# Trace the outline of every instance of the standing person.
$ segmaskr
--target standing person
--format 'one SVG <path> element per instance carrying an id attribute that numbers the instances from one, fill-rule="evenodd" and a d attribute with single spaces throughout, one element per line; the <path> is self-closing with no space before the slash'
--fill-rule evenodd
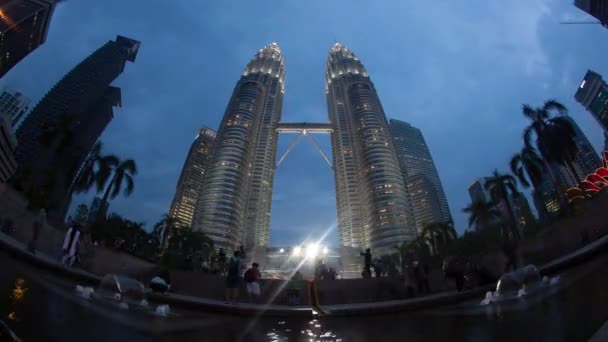
<path id="1" fill-rule="evenodd" d="M 371 250 L 370 248 L 367 248 L 364 253 L 360 253 L 360 255 L 364 257 L 364 269 L 362 274 L 364 278 L 371 278 L 372 257 Z"/>
<path id="2" fill-rule="evenodd" d="M 240 253 L 239 251 L 235 251 L 233 256 L 229 259 L 228 263 L 228 267 L 226 279 L 225 302 L 226 304 L 231 303 L 235 305 L 238 299 L 239 292 L 240 274 L 242 266 L 241 262 Z"/>
<path id="3" fill-rule="evenodd" d="M 248 297 L 251 302 L 258 302 L 261 295 L 261 291 L 260 284 L 261 275 L 259 271 L 259 266 L 255 261 L 252 265 L 252 267 L 247 270 L 244 275 L 244 278 L 246 282 L 246 288 Z"/>
<path id="4" fill-rule="evenodd" d="M 38 215 L 35 219 L 33 224 L 32 237 L 28 245 L 28 250 L 34 254 L 36 250 L 37 241 L 39 237 L 41 231 L 46 224 L 46 211 L 44 208 L 39 211 Z"/>
<path id="5" fill-rule="evenodd" d="M 72 266 L 76 260 L 78 256 L 78 252 L 81 234 L 79 223 L 75 223 L 66 233 L 64 240 L 63 247 L 63 251 L 62 264 L 69 266 Z"/>
<path id="6" fill-rule="evenodd" d="M 224 252 L 223 248 L 220 248 L 218 253 L 217 262 L 218 269 L 220 274 L 223 275 L 225 271 L 225 264 L 226 266 L 227 257 L 225 251 Z"/>

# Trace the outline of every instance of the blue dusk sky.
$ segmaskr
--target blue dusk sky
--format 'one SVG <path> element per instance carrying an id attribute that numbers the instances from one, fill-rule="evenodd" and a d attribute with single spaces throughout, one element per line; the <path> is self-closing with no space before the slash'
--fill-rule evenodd
<path id="1" fill-rule="evenodd" d="M 523 103 L 539 106 L 552 97 L 564 103 L 598 151 L 603 147 L 602 131 L 590 115 L 572 98 L 587 69 L 592 69 L 608 77 L 608 30 L 598 25 L 560 25 L 560 21 L 593 19 L 573 6 L 570 0 L 369 1 L 347 0 L 274 1 L 112 0 L 67 0 L 56 8 L 47 41 L 3 78 L 0 83 L 18 89 L 37 102 L 61 77 L 90 53 L 119 34 L 142 41 L 136 63 L 130 63 L 114 84 L 122 88 L 123 104 L 102 136 L 106 152 L 136 159 L 140 170 L 132 197 L 114 199 L 109 210 L 152 226 L 169 207 L 181 168 L 196 131 L 201 125 L 217 129 L 233 88 L 252 55 L 269 42 L 278 42 L 287 61 L 283 121 L 327 122 L 324 71 L 327 55 L 335 40 L 352 49 L 364 63 L 378 91 L 387 117 L 406 121 L 422 130 L 437 166 L 459 233 L 468 227 L 466 217 L 461 210 L 470 202 L 467 187 L 474 179 L 490 174 L 494 168 L 506 173 L 510 157 L 521 148 L 521 131 L 527 123 L 520 111 Z M 333 173 L 311 144 L 303 140 L 278 168 L 274 182 L 271 236 L 272 245 L 293 245 L 309 237 L 320 237 L 336 220 Z M 281 135 L 278 154 L 285 150 L 294 136 Z M 331 151 L 328 136 L 317 136 L 328 155 Z M 92 194 L 75 198 L 75 203 L 90 202 Z M 329 242 L 337 244 L 337 234 L 330 231 Z"/>

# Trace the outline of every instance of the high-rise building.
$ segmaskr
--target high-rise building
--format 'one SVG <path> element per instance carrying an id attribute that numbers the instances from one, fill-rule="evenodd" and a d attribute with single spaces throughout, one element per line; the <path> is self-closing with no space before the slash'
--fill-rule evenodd
<path id="1" fill-rule="evenodd" d="M 433 222 L 452 222 L 452 218 L 440 178 L 428 147 L 421 131 L 406 122 L 394 119 L 390 119 L 390 128 L 393 140 L 399 159 L 401 168 L 410 196 L 410 203 L 414 211 L 414 219 L 419 233 L 425 224 Z M 425 178 L 417 177 L 413 182 L 410 178 L 417 175 L 423 175 Z M 413 200 L 414 191 L 417 195 L 418 201 Z M 427 207 L 431 203 L 439 207 L 436 208 Z M 432 187 L 431 192 L 427 185 L 428 181 Z M 427 194 L 428 197 L 422 198 L 422 194 Z M 422 202 L 427 203 L 423 207 Z"/>
<path id="2" fill-rule="evenodd" d="M 352 51 L 337 42 L 330 51 L 326 69 L 326 88 L 329 116 L 333 128 L 332 141 L 335 172 L 338 219 L 338 229 L 342 245 L 355 248 L 371 247 L 377 255 L 389 253 L 401 242 L 414 240 L 417 235 L 414 223 L 409 215 L 409 207 L 405 184 L 387 120 L 374 86 L 361 62 Z"/>
<path id="3" fill-rule="evenodd" d="M 23 116 L 29 109 L 30 99 L 25 96 L 21 93 L 13 89 L 8 88 L 4 88 L 0 94 L 0 114 L 8 118 L 12 125 L 13 129 L 15 129 L 19 121 Z"/>
<path id="4" fill-rule="evenodd" d="M 14 152 L 17 145 L 17 141 L 12 129 L 8 117 L 0 115 L 0 183 L 5 183 L 10 179 L 17 169 L 17 164 Z"/>
<path id="5" fill-rule="evenodd" d="M 603 26 L 608 27 L 608 2 L 604 0 L 575 0 L 575 6 L 586 12 L 594 17 L 600 21 Z"/>
<path id="6" fill-rule="evenodd" d="M 492 201 L 489 191 L 485 189 L 485 185 L 489 177 L 482 177 L 484 178 L 477 179 L 470 185 L 468 189 L 470 197 L 472 202 L 480 201 L 488 203 Z"/>
<path id="7" fill-rule="evenodd" d="M 608 84 L 603 80 L 601 75 L 589 69 L 575 94 L 575 99 L 591 113 L 605 131 L 608 131 Z"/>
<path id="8" fill-rule="evenodd" d="M 600 167 L 602 162 L 589 140 L 576 123 L 570 116 L 563 116 L 572 126 L 575 133 L 574 140 L 577 147 L 577 152 L 572 164 L 574 166 L 574 170 L 561 166 L 558 167 L 560 180 L 569 187 L 577 185 L 578 181 L 583 180 L 589 173 L 594 173 L 596 169 Z"/>
<path id="9" fill-rule="evenodd" d="M 419 234 L 423 231 L 425 225 L 436 222 L 451 222 L 451 220 L 446 220 L 441 211 L 441 203 L 433 183 L 426 175 L 419 173 L 406 177 L 406 184 L 412 211 L 417 230 Z"/>
<path id="10" fill-rule="evenodd" d="M 13 67 L 34 50 L 45 42 L 51 19 L 57 0 L 4 0 L 0 2 L 0 78 L 4 75 Z"/>
<path id="11" fill-rule="evenodd" d="M 191 146 L 183 166 L 176 188 L 176 192 L 169 211 L 169 216 L 180 221 L 181 224 L 190 227 L 192 224 L 196 203 L 201 193 L 201 189 L 206 172 L 206 168 L 212 155 L 216 132 L 208 128 L 201 128 Z"/>
<path id="12" fill-rule="evenodd" d="M 215 243 L 215 247 L 231 249 L 243 244 L 249 248 L 268 245 L 273 175 L 275 164 L 277 138 L 276 127 L 280 119 L 284 91 L 283 84 L 285 70 L 283 58 L 278 44 L 274 43 L 261 48 L 249 63 L 235 87 L 217 134 L 214 152 L 202 188 L 203 195 L 198 202 L 192 227 L 196 230 L 205 232 Z"/>
<path id="13" fill-rule="evenodd" d="M 550 222 L 558 217 L 561 209 L 559 195 L 555 187 L 548 174 L 545 174 L 541 182 L 537 188 L 533 190 L 532 195 L 537 212 L 541 221 L 546 222 Z M 557 174 L 557 168 L 553 167 L 554 171 L 553 174 Z"/>
<path id="14" fill-rule="evenodd" d="M 18 145 L 17 150 L 17 158 L 21 175 L 29 174 L 17 185 L 23 190 L 32 189 L 46 192 L 45 196 L 49 201 L 48 206 L 49 218 L 59 220 L 63 219 L 71 198 L 70 187 L 85 158 L 113 116 L 113 107 L 121 107 L 120 89 L 109 85 L 123 72 L 127 60 L 134 63 L 140 43 L 135 40 L 119 36 L 114 40 L 106 43 L 74 68 L 55 85 L 33 109 L 17 130 Z M 53 141 L 45 143 L 42 138 L 49 135 L 50 130 Z M 66 143 L 65 137 L 70 138 Z"/>

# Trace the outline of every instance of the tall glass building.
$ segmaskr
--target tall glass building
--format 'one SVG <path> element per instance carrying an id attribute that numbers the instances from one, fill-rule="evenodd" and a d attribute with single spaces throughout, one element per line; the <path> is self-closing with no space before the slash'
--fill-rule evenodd
<path id="1" fill-rule="evenodd" d="M 268 245 L 272 190 L 272 182 L 275 162 L 277 139 L 276 127 L 280 119 L 284 90 L 283 85 L 285 69 L 281 50 L 275 42 L 259 50 L 249 63 L 235 87 L 217 134 L 214 155 L 211 161 L 203 185 L 201 197 L 198 202 L 194 221 L 192 226 L 194 230 L 202 231 L 212 238 L 218 248 L 233 249 L 242 244 L 250 248 Z"/>
<path id="2" fill-rule="evenodd" d="M 54 9 L 58 0 L 5 0 L 0 2 L 0 77 L 4 75 L 30 53 L 45 42 Z"/>
<path id="3" fill-rule="evenodd" d="M 71 195 L 69 190 L 73 180 L 87 155 L 113 116 L 113 107 L 122 107 L 120 88 L 109 86 L 123 71 L 127 62 L 134 62 L 140 45 L 138 41 L 118 35 L 114 41 L 109 41 L 95 51 L 63 77 L 40 101 L 17 129 L 18 144 L 16 154 L 19 166 L 18 174 L 27 175 L 17 186 L 25 190 L 29 189 L 48 192 L 49 204 L 47 211 L 51 219 L 62 220 L 69 205 Z M 56 148 L 50 148 L 42 142 L 45 127 L 56 127 L 61 130 L 63 124 L 70 124 L 69 130 L 73 133 L 71 143 L 59 151 L 58 141 L 52 142 Z M 66 115 L 72 116 L 66 121 Z"/>
<path id="4" fill-rule="evenodd" d="M 196 137 L 190 148 L 179 178 L 176 188 L 176 192 L 169 211 L 169 216 L 177 220 L 182 224 L 188 227 L 192 225 L 196 203 L 200 195 L 207 166 L 212 155 L 216 134 L 214 130 L 207 128 L 201 128 L 198 132 Z"/>
<path id="5" fill-rule="evenodd" d="M 602 76 L 592 70 L 588 70 L 584 78 L 575 94 L 575 99 L 591 113 L 605 131 L 608 131 L 608 84 L 603 80 Z"/>
<path id="6" fill-rule="evenodd" d="M 355 248 L 371 247 L 376 255 L 386 254 L 392 251 L 400 242 L 416 239 L 416 230 L 407 210 L 409 206 L 404 181 L 386 117 L 374 86 L 361 62 L 352 51 L 337 42 L 330 51 L 326 69 L 326 91 L 330 121 L 333 127 L 332 142 L 335 172 L 338 221 L 338 229 L 342 245 Z"/>
<path id="7" fill-rule="evenodd" d="M 418 231 L 419 233 L 426 224 L 434 222 L 452 222 L 452 218 L 445 193 L 437 170 L 423 135 L 419 129 L 402 120 L 390 119 L 390 127 L 394 144 L 397 152 L 410 199 L 412 210 Z"/>
<path id="8" fill-rule="evenodd" d="M 10 121 L 13 128 L 15 128 L 23 116 L 29 109 L 30 99 L 18 91 L 5 87 L 0 94 L 0 114 L 6 117 Z"/>

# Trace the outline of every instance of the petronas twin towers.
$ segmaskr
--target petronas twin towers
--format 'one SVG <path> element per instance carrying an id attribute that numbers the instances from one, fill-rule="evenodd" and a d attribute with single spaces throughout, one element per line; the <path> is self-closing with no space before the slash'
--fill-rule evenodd
<path id="1" fill-rule="evenodd" d="M 377 255 L 386 254 L 399 243 L 416 237 L 415 226 L 408 214 L 408 199 L 402 173 L 385 114 L 373 84 L 360 60 L 349 49 L 337 43 L 331 49 L 326 68 L 326 90 L 330 123 L 325 125 L 331 136 L 336 188 L 338 227 L 341 245 L 359 249 L 371 247 Z M 214 152 L 207 169 L 193 223 L 193 229 L 203 231 L 215 241 L 217 247 L 231 249 L 243 244 L 248 249 L 268 246 L 274 172 L 284 90 L 285 65 L 280 48 L 273 42 L 259 51 L 250 62 L 236 85 L 217 134 Z M 312 124 L 301 124 L 307 128 Z"/>

